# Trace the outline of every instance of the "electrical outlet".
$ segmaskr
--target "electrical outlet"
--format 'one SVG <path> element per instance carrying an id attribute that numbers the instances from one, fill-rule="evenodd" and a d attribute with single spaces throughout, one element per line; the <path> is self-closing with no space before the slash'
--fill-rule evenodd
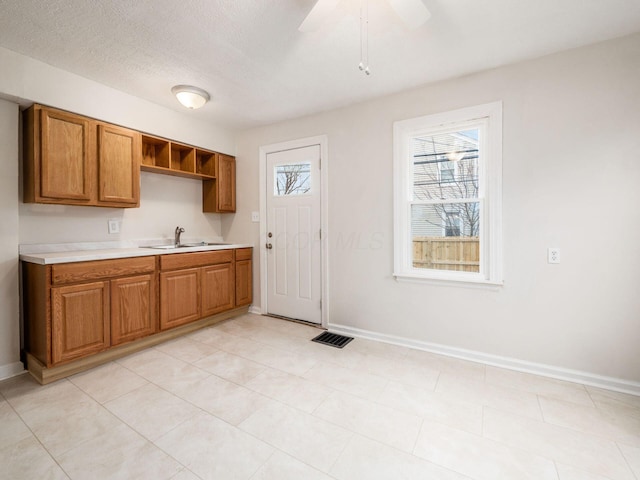
<path id="1" fill-rule="evenodd" d="M 118 219 L 108 219 L 108 233 L 111 234 L 115 234 L 120 233 L 120 220 Z"/>
<path id="2" fill-rule="evenodd" d="M 551 247 L 549 248 L 548 249 L 548 263 L 552 264 L 556 264 L 560 263 L 560 248 Z"/>
<path id="3" fill-rule="evenodd" d="M 260 221 L 260 217 L 259 212 L 253 211 L 251 214 L 251 221 L 254 222 L 258 222 Z"/>

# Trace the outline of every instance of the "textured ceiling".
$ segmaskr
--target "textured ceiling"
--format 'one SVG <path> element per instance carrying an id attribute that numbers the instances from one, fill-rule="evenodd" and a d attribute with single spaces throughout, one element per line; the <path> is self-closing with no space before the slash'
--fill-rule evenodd
<path id="1" fill-rule="evenodd" d="M 423 0 L 433 17 L 417 30 L 408 30 L 391 9 L 387 0 L 370 0 L 369 46 L 372 75 L 367 78 L 359 69 L 359 0 L 342 0 L 318 31 L 302 34 L 297 28 L 315 3 L 311 0 L 49 0 L 0 0 L 0 46 L 175 110 L 181 109 L 169 90 L 175 84 L 192 84 L 208 90 L 213 100 L 192 115 L 230 128 L 247 128 L 336 107 L 431 82 L 630 34 L 640 31 L 640 0 Z"/>

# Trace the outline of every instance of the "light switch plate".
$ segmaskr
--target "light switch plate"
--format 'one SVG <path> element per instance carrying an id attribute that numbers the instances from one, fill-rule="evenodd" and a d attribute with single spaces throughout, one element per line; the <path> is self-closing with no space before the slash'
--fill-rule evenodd
<path id="1" fill-rule="evenodd" d="M 108 233 L 111 234 L 115 234 L 120 233 L 120 220 L 118 219 L 108 219 Z"/>
<path id="2" fill-rule="evenodd" d="M 251 214 L 251 221 L 254 222 L 258 222 L 260 221 L 260 217 L 259 212 L 255 211 L 254 210 Z"/>

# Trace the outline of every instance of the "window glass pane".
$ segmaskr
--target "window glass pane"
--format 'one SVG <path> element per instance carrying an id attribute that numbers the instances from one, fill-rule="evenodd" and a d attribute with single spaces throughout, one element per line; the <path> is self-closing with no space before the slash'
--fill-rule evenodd
<path id="1" fill-rule="evenodd" d="M 296 195 L 307 194 L 311 188 L 310 162 L 300 164 L 276 165 L 274 174 L 275 178 L 274 187 L 274 196 Z"/>
<path id="2" fill-rule="evenodd" d="M 475 272 L 479 272 L 480 260 L 479 217 L 480 202 L 469 202 L 467 203 L 418 204 L 411 205 L 411 228 L 413 268 Z"/>
<path id="3" fill-rule="evenodd" d="M 462 130 L 416 137 L 412 138 L 413 164 L 413 200 L 423 200 L 472 199 L 478 197 L 479 181 L 478 177 L 479 147 L 479 129 Z"/>

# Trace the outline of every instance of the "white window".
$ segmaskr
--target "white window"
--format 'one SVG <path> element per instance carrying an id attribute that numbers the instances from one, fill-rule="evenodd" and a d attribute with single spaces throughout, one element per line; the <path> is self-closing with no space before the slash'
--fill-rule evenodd
<path id="1" fill-rule="evenodd" d="M 276 165 L 274 175 L 275 180 L 274 185 L 274 196 L 301 195 L 308 194 L 311 189 L 311 184 L 310 163 L 303 163 L 299 164 L 294 164 Z"/>
<path id="2" fill-rule="evenodd" d="M 498 284 L 502 284 L 501 222 L 502 103 L 497 102 L 448 112 L 395 122 L 394 131 L 394 275 L 398 280 L 438 280 Z"/>

